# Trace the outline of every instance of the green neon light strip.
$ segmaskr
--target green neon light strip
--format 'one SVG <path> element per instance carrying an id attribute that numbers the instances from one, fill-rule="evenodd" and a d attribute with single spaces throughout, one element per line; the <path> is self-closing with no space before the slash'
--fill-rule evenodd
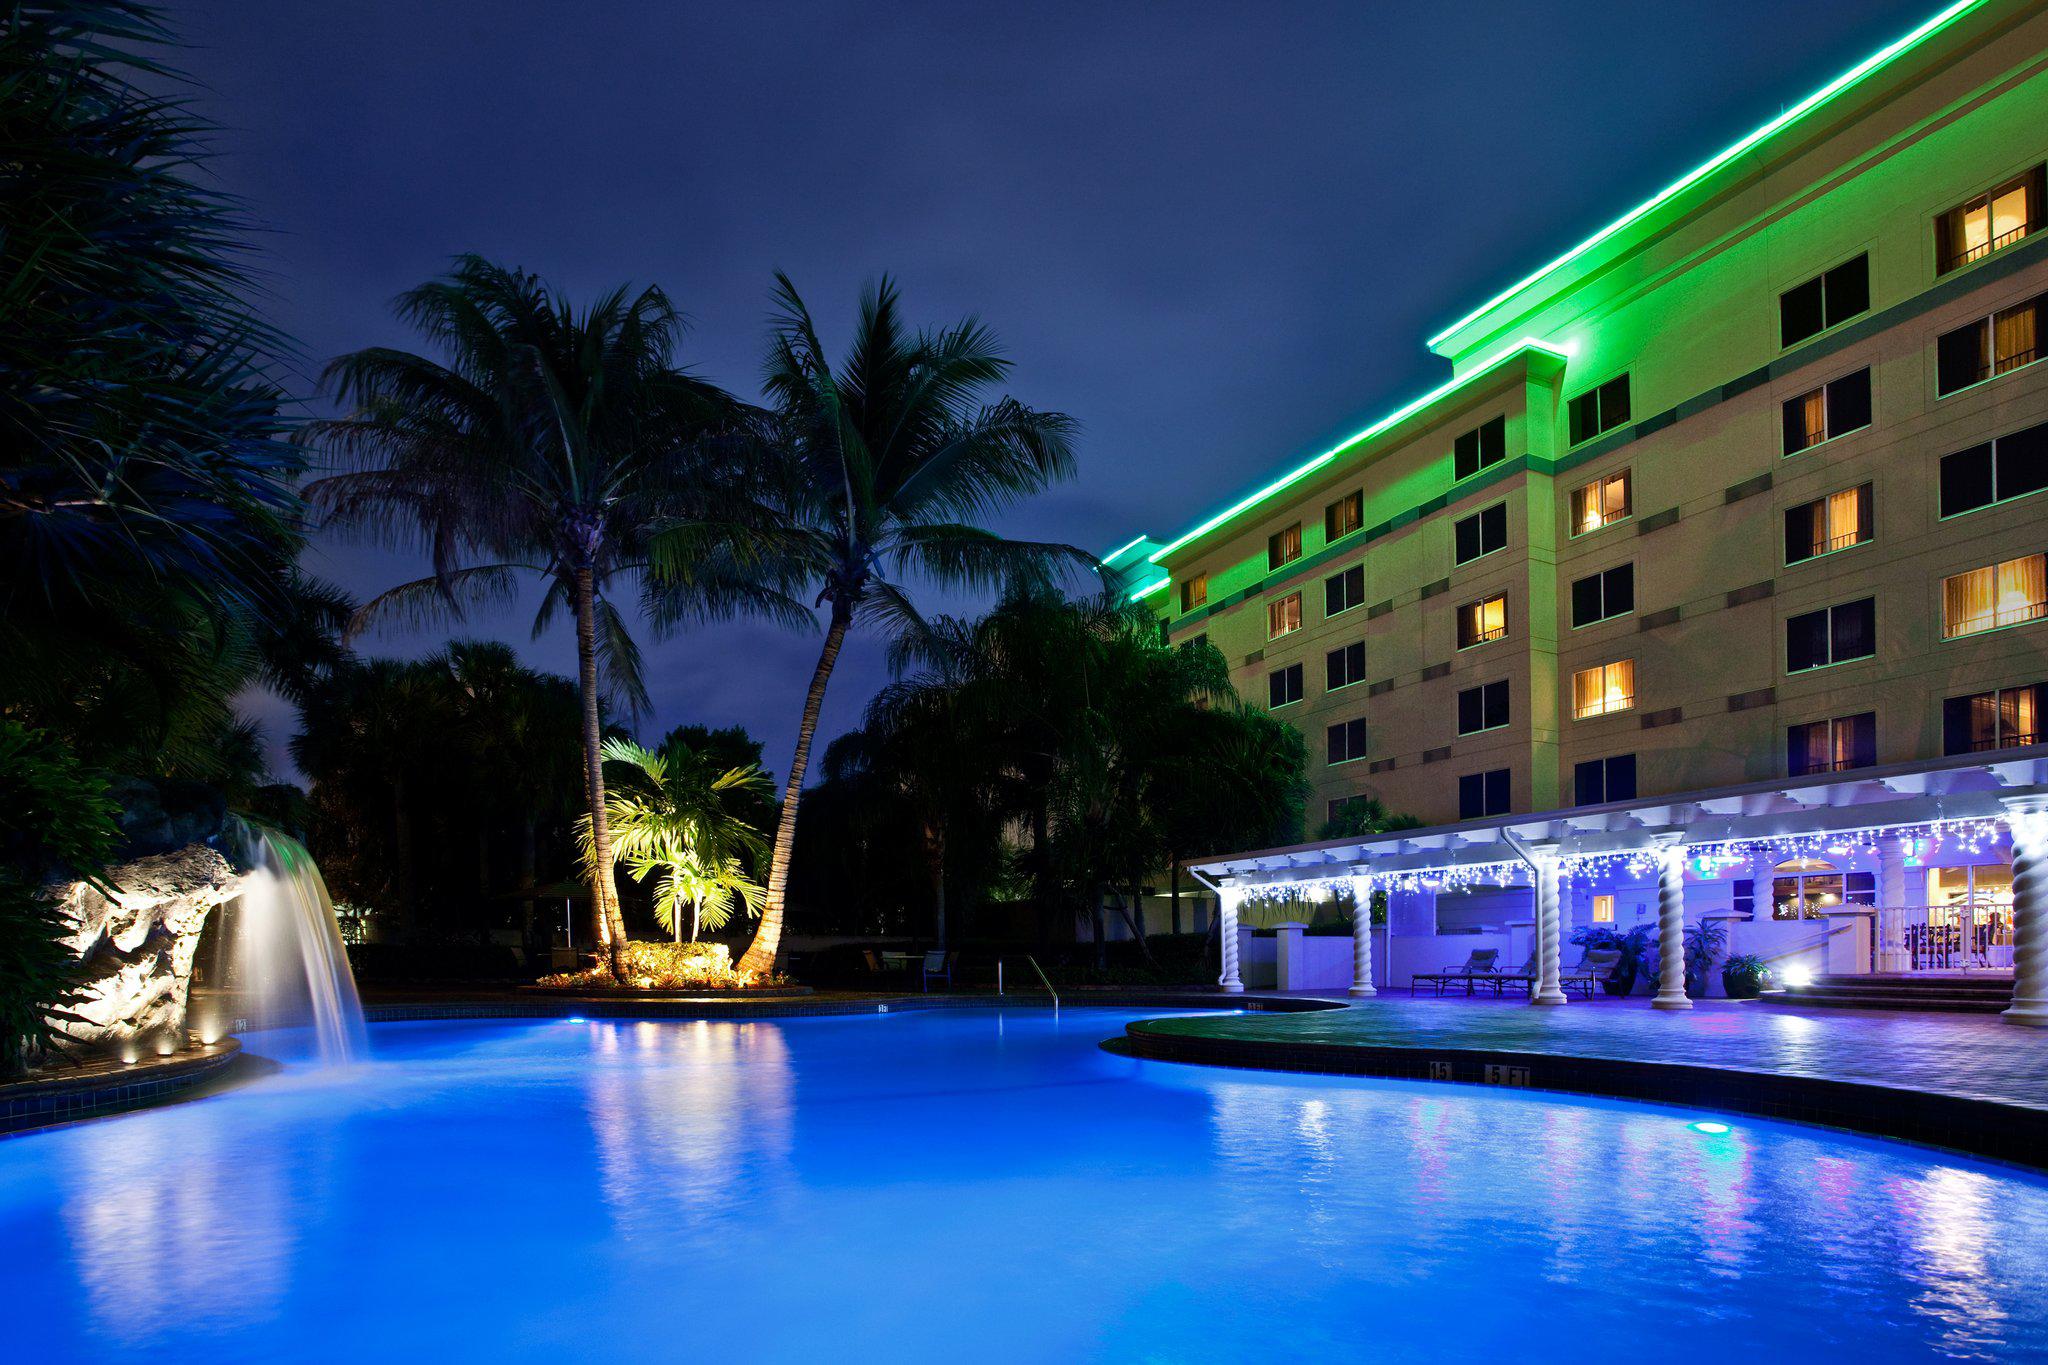
<path id="1" fill-rule="evenodd" d="M 1462 377 L 1454 378 L 1405 404 L 1263 488 L 1251 494 L 1148 556 L 1150 562 L 1157 563 L 1174 551 L 1272 497 L 1328 463 L 1346 451 L 1388 429 L 1453 392 L 1477 381 L 1527 351 L 1537 351 L 1562 359 L 1570 358 L 1567 350 L 1532 337 L 1525 337 Z"/>
<path id="2" fill-rule="evenodd" d="M 1170 577 L 1162 576 L 1156 580 L 1131 591 L 1125 600 L 1134 602 L 1167 587 L 1170 582 Z"/>
<path id="3" fill-rule="evenodd" d="M 1957 0 L 1907 34 L 1883 48 L 1705 162 L 1618 219 L 1428 339 L 1426 346 L 1432 347 L 1609 238 L 1808 113 L 1879 70 L 1985 2 L 1981 0 Z"/>
<path id="4" fill-rule="evenodd" d="M 1112 551 L 1101 559 L 1101 563 L 1105 567 L 1113 566 L 1118 560 L 1130 551 L 1143 543 L 1148 538 L 1142 534 L 1135 537 L 1123 545 Z"/>

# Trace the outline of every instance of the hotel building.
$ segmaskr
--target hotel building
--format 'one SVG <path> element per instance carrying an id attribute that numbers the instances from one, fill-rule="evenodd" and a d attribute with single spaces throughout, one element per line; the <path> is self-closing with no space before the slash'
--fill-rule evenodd
<path id="1" fill-rule="evenodd" d="M 1446 947 L 1496 939 L 1504 963 L 1532 961 L 1537 998 L 1554 997 L 1572 923 L 1671 922 L 1660 881 L 1688 921 L 1726 920 L 1736 948 L 1802 971 L 2011 970 L 2028 905 L 2016 911 L 2011 844 L 2048 788 L 2048 497 L 2048 316 L 2048 4 L 1957 2 L 1427 340 L 1450 370 L 1445 382 L 1166 541 L 1142 537 L 1107 557 L 1113 582 L 1157 610 L 1170 640 L 1221 650 L 1243 697 L 1291 719 L 1309 741 L 1312 827 L 1367 795 L 1428 828 L 1194 865 L 1225 902 L 1316 894 L 1368 875 L 1401 892 L 1381 939 L 1381 981 L 1444 965 Z M 2048 1010 L 2048 981 L 2022 982 L 2020 1013 Z"/>

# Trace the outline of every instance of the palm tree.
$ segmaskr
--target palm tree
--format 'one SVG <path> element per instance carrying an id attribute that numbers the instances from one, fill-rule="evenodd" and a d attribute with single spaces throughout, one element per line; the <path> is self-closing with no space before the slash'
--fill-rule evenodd
<path id="1" fill-rule="evenodd" d="M 611 856 L 626 865 L 637 882 L 657 872 L 654 907 L 659 923 L 681 942 L 681 906 L 688 904 L 691 914 L 690 942 L 697 941 L 701 928 L 724 929 L 738 903 L 752 914 L 758 913 L 764 888 L 746 872 L 747 862 L 766 850 L 761 832 L 735 812 L 747 802 L 763 798 L 773 786 L 757 766 L 720 769 L 706 756 L 684 744 L 669 744 L 655 752 L 623 739 L 611 739 L 603 747 L 604 760 L 627 768 L 630 776 L 607 795 L 607 814 L 612 835 Z M 588 820 L 579 825 L 585 859 L 598 856 Z"/>
<path id="2" fill-rule="evenodd" d="M 596 848 L 592 893 L 616 973 L 622 975 L 625 934 L 613 878 L 602 766 L 602 694 L 635 710 L 646 704 L 637 648 L 612 594 L 621 581 L 637 578 L 662 540 L 691 522 L 692 498 L 730 477 L 713 438 L 744 425 L 747 412 L 721 390 L 682 371 L 674 359 L 684 322 L 662 291 L 615 289 L 579 312 L 532 275 L 465 255 L 447 276 L 401 295 L 396 311 L 446 357 L 442 361 L 399 349 L 372 348 L 339 357 L 324 375 L 351 413 L 309 429 L 342 460 L 346 471 L 311 483 L 307 496 L 329 522 L 427 550 L 434 572 L 380 594 L 359 611 L 356 626 L 394 616 L 418 619 L 506 598 L 521 574 L 537 575 L 545 586 L 535 634 L 565 605 L 574 617 L 578 652 L 585 795 Z M 661 621 L 677 619 L 678 573 L 667 579 Z M 671 564 L 689 556 L 671 549 Z"/>
<path id="3" fill-rule="evenodd" d="M 750 509 L 744 551 L 734 551 L 729 570 L 785 604 L 826 609 L 826 634 L 805 698 L 778 823 L 760 926 L 740 965 L 745 971 L 771 971 L 778 950 L 799 801 L 823 697 L 848 632 L 857 622 L 900 633 L 923 628 L 903 578 L 912 574 L 943 587 L 978 589 L 1044 576 L 1057 564 L 1090 562 L 1072 547 L 1007 539 L 973 524 L 1072 474 L 1074 421 L 1063 414 L 1033 410 L 1009 397 L 986 397 L 1011 369 L 989 330 L 973 318 L 940 330 L 911 332 L 903 318 L 897 290 L 887 278 L 864 291 L 848 357 L 835 373 L 795 285 L 777 273 L 777 313 L 764 387 L 774 409 L 774 435 L 755 474 L 763 492 Z"/>

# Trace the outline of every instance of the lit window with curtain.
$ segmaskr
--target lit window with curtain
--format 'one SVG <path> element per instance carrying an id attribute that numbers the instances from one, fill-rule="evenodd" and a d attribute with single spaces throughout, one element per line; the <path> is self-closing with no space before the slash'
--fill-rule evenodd
<path id="1" fill-rule="evenodd" d="M 1782 453 L 1789 457 L 1856 430 L 1868 427 L 1872 420 L 1872 394 L 1870 369 L 1866 367 L 1785 401 L 1782 407 Z"/>
<path id="2" fill-rule="evenodd" d="M 1790 565 L 1865 543 L 1872 538 L 1872 485 L 1866 483 L 1787 509 L 1785 513 L 1785 562 Z"/>
<path id="3" fill-rule="evenodd" d="M 1875 712 L 1854 714 L 1790 727 L 1788 731 L 1788 776 L 1802 776 L 1840 771 L 1869 766 L 1875 763 Z"/>
<path id="4" fill-rule="evenodd" d="M 1944 638 L 1951 639 L 2041 620 L 2048 615 L 2048 555 L 2036 553 L 1952 576 L 1944 581 Z"/>
<path id="5" fill-rule="evenodd" d="M 2023 174 L 1942 214 L 1936 221 L 1937 274 L 1945 274 L 2024 238 L 2042 222 L 2044 166 L 2036 166 Z"/>
<path id="6" fill-rule="evenodd" d="M 1633 660 L 1622 660 L 1576 672 L 1573 679 L 1574 719 L 1586 719 L 1633 709 L 1635 698 L 1635 680 Z"/>
<path id="7" fill-rule="evenodd" d="M 1269 625 L 1269 639 L 1280 637 L 1300 629 L 1302 625 L 1302 594 L 1298 592 L 1268 603 Z"/>
<path id="8" fill-rule="evenodd" d="M 1945 753 L 1955 755 L 2031 745 L 2042 742 L 2041 720 L 2044 691 L 2048 691 L 2048 684 L 2039 683 L 1945 699 L 1943 718 Z"/>
<path id="9" fill-rule="evenodd" d="M 1457 646 L 1462 649 L 1504 638 L 1507 632 L 1505 594 L 1495 594 L 1479 601 L 1465 604 L 1459 608 L 1457 622 Z"/>
<path id="10" fill-rule="evenodd" d="M 1570 505 L 1570 535 L 1579 536 L 1623 520 L 1631 515 L 1632 507 L 1631 470 L 1623 469 L 1592 481 L 1573 490 Z"/>
<path id="11" fill-rule="evenodd" d="M 1940 335 L 1937 341 L 1936 390 L 1939 398 L 2031 364 L 2041 358 L 2040 341 L 2043 308 L 2048 306 L 2048 297 L 2036 297 Z"/>

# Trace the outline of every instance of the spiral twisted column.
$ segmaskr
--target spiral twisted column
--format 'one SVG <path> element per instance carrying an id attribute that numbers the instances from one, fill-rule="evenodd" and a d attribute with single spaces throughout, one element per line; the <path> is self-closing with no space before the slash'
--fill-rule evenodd
<path id="1" fill-rule="evenodd" d="M 1656 848 L 1659 940 L 1659 989 L 1651 1005 L 1660 1010 L 1688 1010 L 1693 1006 L 1685 990 L 1683 937 L 1684 929 L 1684 897 L 1683 892 L 1684 850 L 1675 837 Z"/>
<path id="2" fill-rule="evenodd" d="M 1222 971 L 1219 980 L 1220 989 L 1226 993 L 1242 993 L 1244 989 L 1240 976 L 1239 957 L 1238 913 L 1244 892 L 1238 887 L 1224 887 L 1219 889 L 1219 932 Z"/>
<path id="3" fill-rule="evenodd" d="M 2010 1024 L 2048 1028 L 2048 797 L 2021 797 L 2005 799 L 2011 849 L 2014 951 L 2014 978 L 2012 1002 L 2002 1017 Z"/>
<path id="4" fill-rule="evenodd" d="M 1352 921 L 1354 944 L 1354 979 L 1347 994 L 1354 997 L 1365 998 L 1376 996 L 1373 978 L 1371 907 L 1374 881 L 1370 875 L 1357 875 L 1352 878 L 1354 908 Z"/>
<path id="5" fill-rule="evenodd" d="M 1561 950 L 1560 868 L 1558 851 L 1552 846 L 1531 848 L 1529 857 L 1535 876 L 1535 906 L 1538 969 L 1536 989 L 1531 998 L 1531 1005 L 1548 1006 L 1564 1005 L 1568 1001 L 1560 986 Z"/>

